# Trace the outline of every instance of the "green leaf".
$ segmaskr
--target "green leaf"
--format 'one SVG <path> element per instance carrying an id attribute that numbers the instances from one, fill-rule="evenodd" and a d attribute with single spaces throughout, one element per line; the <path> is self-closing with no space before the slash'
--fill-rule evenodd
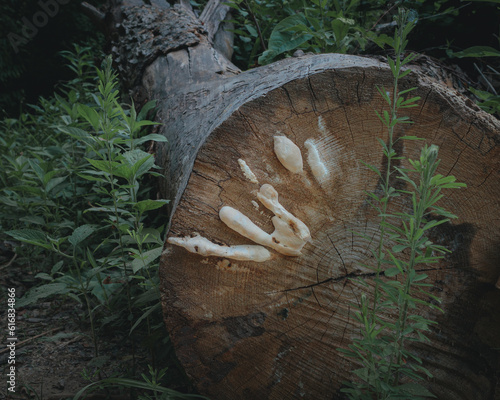
<path id="1" fill-rule="evenodd" d="M 391 37 L 385 34 L 378 34 L 374 32 L 370 31 L 366 32 L 365 31 L 365 36 L 370 40 L 374 42 L 375 44 L 383 49 L 386 45 L 390 45 L 388 46 L 393 47 L 394 43 L 394 39 Z"/>
<path id="2" fill-rule="evenodd" d="M 409 246 L 407 245 L 395 245 L 394 247 L 393 245 L 392 251 L 393 253 L 397 253 L 402 251 L 406 249 Z"/>
<path id="3" fill-rule="evenodd" d="M 42 216 L 38 216 L 30 215 L 29 216 L 21 217 L 19 219 L 20 221 L 27 222 L 30 224 L 32 224 L 46 226 L 47 222 L 45 220 Z"/>
<path id="4" fill-rule="evenodd" d="M 151 314 L 154 312 L 159 311 L 161 308 L 161 303 L 159 302 L 149 307 L 147 311 L 143 312 L 143 313 L 137 320 L 131 328 L 129 334 L 131 334 L 140 323 Z"/>
<path id="5" fill-rule="evenodd" d="M 155 304 L 160 302 L 160 293 L 159 291 L 155 289 L 156 290 L 148 290 L 140 294 L 134 298 L 134 305 L 135 307 L 139 307 L 149 303 L 155 303 Z M 143 278 L 145 277 L 140 277 Z"/>
<path id="6" fill-rule="evenodd" d="M 140 255 L 130 263 L 134 274 L 141 269 L 146 267 L 153 262 L 159 257 L 160 257 L 163 249 L 163 245 L 153 249 L 145 252 L 141 255 Z"/>
<path id="7" fill-rule="evenodd" d="M 90 124 L 97 133 L 99 130 L 100 121 L 100 117 L 96 110 L 90 107 L 83 104 L 80 104 L 77 106 L 78 112 L 86 121 L 90 123 Z"/>
<path id="8" fill-rule="evenodd" d="M 134 208 L 138 209 L 140 213 L 144 213 L 143 212 L 152 210 L 157 209 L 170 202 L 169 200 L 154 200 L 149 199 L 141 201 L 140 201 L 135 204 L 134 203 Z"/>
<path id="9" fill-rule="evenodd" d="M 444 223 L 449 222 L 449 219 L 444 219 L 440 220 L 433 220 L 426 223 L 422 229 L 424 230 L 424 231 L 435 227 Z"/>
<path id="10" fill-rule="evenodd" d="M 53 277 L 46 273 L 44 273 L 43 272 L 35 275 L 35 278 L 43 279 L 49 281 L 53 281 Z"/>
<path id="11" fill-rule="evenodd" d="M 148 141 L 163 142 L 168 142 L 168 140 L 165 136 L 158 134 L 149 134 L 134 140 L 133 142 L 136 146 Z"/>
<path id="12" fill-rule="evenodd" d="M 9 187 L 5 189 L 11 190 L 15 192 L 25 192 L 40 196 L 42 196 L 43 192 L 37 187 L 30 186 L 28 185 L 18 185 L 10 187 Z"/>
<path id="13" fill-rule="evenodd" d="M 436 396 L 434 395 L 427 389 L 421 385 L 416 383 L 409 383 L 398 386 L 398 389 L 402 391 L 404 393 L 411 398 L 418 397 L 429 397 L 436 398 Z"/>
<path id="14" fill-rule="evenodd" d="M 141 121 L 145 119 L 146 118 L 149 111 L 153 110 L 156 106 L 156 100 L 151 100 L 144 105 L 137 116 L 137 121 Z"/>
<path id="15" fill-rule="evenodd" d="M 58 126 L 57 129 L 64 133 L 65 133 L 78 140 L 87 141 L 94 141 L 93 137 L 86 131 L 79 128 L 68 126 Z"/>
<path id="16" fill-rule="evenodd" d="M 393 277 L 397 275 L 401 272 L 398 268 L 390 268 L 386 270 L 385 269 L 384 275 L 387 277 Z"/>
<path id="17" fill-rule="evenodd" d="M 268 49 L 259 57 L 258 62 L 263 65 L 269 63 L 277 56 L 285 52 L 290 51 L 295 49 L 312 38 L 313 34 L 303 33 L 297 34 L 293 31 L 306 27 L 307 21 L 304 16 L 300 14 L 296 14 L 285 18 L 276 25 L 271 34 L 268 44 Z"/>
<path id="18" fill-rule="evenodd" d="M 96 160 L 88 158 L 86 158 L 87 161 L 98 170 L 104 172 L 108 174 L 114 174 L 114 171 L 118 169 L 120 165 L 119 163 L 115 161 L 101 160 Z"/>
<path id="19" fill-rule="evenodd" d="M 387 60 L 390 67 L 391 71 L 394 77 L 395 75 L 396 77 L 396 67 L 394 61 L 395 60 L 393 60 L 389 57 L 388 56 Z"/>
<path id="20" fill-rule="evenodd" d="M 378 176 L 381 178 L 382 178 L 382 175 L 379 169 L 372 165 L 364 162 L 365 161 L 360 160 L 363 165 L 364 165 L 372 171 Z"/>
<path id="21" fill-rule="evenodd" d="M 426 139 L 422 138 L 416 136 L 411 135 L 407 136 L 402 136 L 397 139 L 398 140 L 410 140 L 419 141 L 424 140 Z"/>
<path id="22" fill-rule="evenodd" d="M 416 275 L 412 280 L 412 282 L 418 282 L 424 280 L 428 278 L 428 275 L 426 274 L 418 274 L 420 275 Z"/>
<path id="23" fill-rule="evenodd" d="M 44 285 L 31 289 L 22 297 L 15 303 L 19 307 L 24 307 L 37 301 L 40 299 L 59 294 L 63 294 L 68 293 L 69 289 L 65 283 L 56 282 L 58 283 L 51 283 Z"/>
<path id="24" fill-rule="evenodd" d="M 136 149 L 131 151 L 125 152 L 123 155 L 124 160 L 126 160 L 127 164 L 132 167 L 131 172 L 133 174 L 126 179 L 130 179 L 134 176 L 136 177 L 140 177 L 154 167 L 154 157 L 150 154 L 139 149 Z"/>
<path id="25" fill-rule="evenodd" d="M 85 224 L 87 225 L 83 225 L 76 228 L 68 239 L 69 242 L 75 247 L 80 243 L 83 241 L 93 233 L 95 232 L 95 228 L 91 225 Z"/>
<path id="26" fill-rule="evenodd" d="M 366 382 L 372 380 L 370 379 L 374 379 L 374 376 L 370 374 L 370 372 L 368 368 L 360 368 L 353 371 L 352 372 L 361 379 Z"/>
<path id="27" fill-rule="evenodd" d="M 43 184 L 44 180 L 45 173 L 41 167 L 38 160 L 30 159 L 28 159 L 28 162 L 32 169 L 35 173 L 39 180 L 40 180 Z M 55 173 L 55 171 L 51 171 L 54 173 Z"/>
<path id="28" fill-rule="evenodd" d="M 65 263 L 61 260 L 55 264 L 54 265 L 51 270 L 51 275 L 53 275 L 59 271 L 62 267 L 64 264 Z"/>
<path id="29" fill-rule="evenodd" d="M 487 46 L 473 46 L 459 52 L 452 52 L 451 55 L 452 57 L 463 58 L 474 57 L 472 58 L 487 57 L 500 57 L 500 50 Z"/>
<path id="30" fill-rule="evenodd" d="M 62 177 L 54 178 L 50 180 L 47 184 L 45 188 L 45 190 L 47 193 L 51 192 L 54 188 L 63 182 L 68 178 L 68 176 L 64 176 Z"/>
<path id="31" fill-rule="evenodd" d="M 5 233 L 14 238 L 22 242 L 39 246 L 48 249 L 52 248 L 48 242 L 45 234 L 43 231 L 30 229 L 23 229 L 21 230 L 13 230 L 5 232 Z"/>

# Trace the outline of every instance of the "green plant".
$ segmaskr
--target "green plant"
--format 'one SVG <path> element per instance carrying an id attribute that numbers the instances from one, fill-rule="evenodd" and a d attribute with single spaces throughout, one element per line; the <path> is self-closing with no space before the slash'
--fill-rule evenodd
<path id="1" fill-rule="evenodd" d="M 343 2 L 327 0 L 314 0 L 307 4 L 303 3 L 302 12 L 292 14 L 279 22 L 274 28 L 270 36 L 267 49 L 259 59 L 259 64 L 267 64 L 279 55 L 300 47 L 307 51 L 312 51 L 318 53 L 332 52 L 345 53 L 354 46 L 360 46 L 364 48 L 366 41 L 362 34 L 364 30 L 357 26 L 356 21 L 348 16 L 355 7 L 358 1 Z"/>
<path id="2" fill-rule="evenodd" d="M 75 46 L 74 52 L 63 54 L 76 77 L 62 85 L 54 97 L 40 100 L 39 104 L 31 107 L 31 113 L 22 113 L 19 118 L 0 121 L 0 181 L 0 213 L 1 235 L 18 241 L 16 262 L 31 265 L 36 284 L 17 301 L 17 307 L 25 307 L 42 299 L 57 296 L 83 304 L 81 322 L 90 327 L 90 334 L 94 343 L 95 361 L 104 359 L 99 354 L 100 343 L 109 331 L 126 337 L 131 357 L 123 366 L 126 370 L 126 379 L 136 378 L 136 372 L 144 367 L 144 355 L 150 354 L 149 361 L 152 365 L 170 365 L 169 373 L 162 378 L 162 384 L 179 386 L 188 382 L 177 362 L 163 322 L 159 291 L 158 260 L 164 243 L 161 208 L 167 200 L 150 200 L 156 196 L 154 179 L 161 179 L 161 175 L 157 173 L 153 155 L 140 149 L 149 141 L 166 141 L 163 136 L 144 132 L 153 124 L 146 115 L 153 115 L 155 106 L 152 101 L 139 110 L 119 102 L 118 80 L 111 66 L 111 59 L 106 59 L 97 74 L 90 48 Z M 137 346 L 141 346 L 140 357 L 136 357 Z M 101 361 L 100 370 L 107 373 Z"/>
<path id="3" fill-rule="evenodd" d="M 360 324 L 360 337 L 355 338 L 347 350 L 342 350 L 362 366 L 353 372 L 360 380 L 348 384 L 343 390 L 351 399 L 421 399 L 434 396 L 417 382 L 425 376 L 432 376 L 422 364 L 422 360 L 412 351 L 410 343 L 427 341 L 426 333 L 435 322 L 424 317 L 418 310 L 422 307 L 438 309 L 439 300 L 426 290 L 430 285 L 425 282 L 427 274 L 419 272 L 420 266 L 437 262 L 448 249 L 434 244 L 427 238 L 431 229 L 456 217 L 436 204 L 443 196 L 440 192 L 444 189 L 464 187 L 451 176 L 445 177 L 435 172 L 439 164 L 437 145 L 423 146 L 419 160 L 411 160 L 397 154 L 394 145 L 398 140 L 415 140 L 419 138 L 407 136 L 396 137 L 396 129 L 400 124 L 411 123 L 407 116 L 398 116 L 400 110 L 416 106 L 417 97 L 406 98 L 415 88 L 399 90 L 399 81 L 412 71 L 404 67 L 414 58 L 413 54 L 403 57 L 408 35 L 415 24 L 415 15 L 400 8 L 397 19 L 398 26 L 394 38 L 395 60 L 388 60 L 394 79 L 392 95 L 384 88 L 377 88 L 390 109 L 378 115 L 388 132 L 388 142 L 379 139 L 386 161 L 385 174 L 373 165 L 364 164 L 380 177 L 382 194 L 368 193 L 371 204 L 380 215 L 380 237 L 377 247 L 372 251 L 377 265 L 367 267 L 375 271 L 375 284 L 371 299 L 366 293 L 362 293 L 355 317 Z M 411 206 L 409 211 L 390 211 L 391 200 L 399 196 L 410 196 Z M 395 179 L 405 183 L 408 189 L 395 189 Z M 407 161 L 408 167 L 395 167 L 395 160 L 402 164 Z"/>
<path id="4" fill-rule="evenodd" d="M 384 13 L 385 2 L 369 2 L 357 0 L 344 1 L 332 0 L 315 0 L 307 2 L 302 0 L 286 0 L 280 3 L 270 0 L 233 0 L 228 4 L 237 10 L 236 21 L 241 28 L 235 30 L 237 41 L 235 48 L 237 61 L 241 60 L 246 61 L 251 65 L 257 55 L 261 54 L 258 60 L 258 64 L 267 64 L 282 55 L 297 49 L 316 53 L 333 52 L 346 53 L 364 49 L 369 40 L 382 47 L 390 39 L 384 34 L 375 33 L 372 29 L 375 23 Z"/>
<path id="5" fill-rule="evenodd" d="M 111 60 L 107 59 L 102 70 L 98 71 L 99 80 L 97 93 L 87 93 L 92 80 L 86 70 L 89 65 L 85 56 L 86 49 L 77 48 L 76 56 L 68 57 L 78 77 L 68 86 L 67 100 L 60 95 L 56 97 L 56 112 L 61 118 L 52 118 L 53 139 L 60 139 L 61 134 L 66 141 L 63 162 L 58 164 L 47 154 L 47 147 L 39 148 L 33 158 L 7 158 L 25 190 L 16 191 L 14 186 L 4 189 L 5 198 L 12 207 L 28 215 L 29 226 L 7 231 L 8 235 L 21 242 L 41 248 L 56 255 L 58 259 L 47 272 L 39 272 L 36 277 L 48 282 L 29 291 L 19 302 L 18 306 L 25 306 L 41 298 L 56 294 L 64 294 L 85 303 L 92 330 L 96 353 L 98 353 L 96 315 L 110 313 L 110 317 L 99 320 L 101 328 L 108 323 L 117 322 L 124 313 L 130 332 L 134 331 L 141 322 L 148 321 L 153 312 L 159 312 L 158 278 L 153 271 L 162 248 L 161 229 L 145 228 L 144 221 L 147 211 L 154 210 L 166 204 L 167 200 L 140 199 L 148 193 L 139 183 L 147 175 L 157 176 L 153 156 L 138 147 L 149 140 L 164 141 L 164 137 L 156 134 L 140 135 L 143 128 L 155 124 L 144 117 L 154 108 L 154 103 L 149 103 L 137 114 L 134 108 L 124 108 L 118 101 L 117 79 L 111 68 Z M 94 103 L 71 103 L 72 97 L 76 100 L 90 100 Z M 121 305 L 126 298 L 126 311 Z M 12 180 L 12 173 L 3 177 Z M 39 224 L 32 225 L 38 218 Z"/>
<path id="6" fill-rule="evenodd" d="M 81 398 L 83 394 L 91 389 L 103 389 L 112 387 L 117 388 L 123 388 L 140 389 L 142 394 L 138 398 L 141 400 L 189 400 L 193 399 L 208 400 L 208 398 L 203 396 L 191 394 L 183 394 L 171 389 L 165 387 L 161 385 L 161 381 L 164 377 L 168 369 L 165 368 L 159 371 L 155 370 L 153 367 L 149 366 L 149 377 L 142 373 L 142 381 L 130 379 L 118 378 L 110 378 L 99 380 L 88 385 L 79 391 L 73 398 L 73 400 L 77 400 Z"/>
<path id="7" fill-rule="evenodd" d="M 476 88 L 468 88 L 477 98 L 479 107 L 488 113 L 500 115 L 500 97 L 491 82 L 492 79 L 488 79 L 478 66 L 474 63 L 475 68 L 482 78 L 488 90 L 480 90 Z M 500 58 L 500 50 L 498 50 L 489 46 L 473 46 L 458 52 L 448 51 L 448 57 L 465 58 L 476 58 L 481 59 L 485 57 L 492 57 L 498 61 Z M 500 73 L 490 65 L 486 65 L 489 71 L 489 74 L 492 74 L 494 78 L 498 80 Z"/>
<path id="8" fill-rule="evenodd" d="M 66 92 L 49 99 L 41 98 L 38 105 L 30 107 L 32 113 L 22 113 L 18 119 L 6 119 L 0 122 L 0 180 L 2 184 L 0 188 L 0 224 L 2 233 L 18 229 L 41 229 L 50 237 L 58 237 L 69 233 L 82 221 L 85 202 L 82 195 L 87 192 L 84 182 L 77 174 L 78 170 L 85 162 L 82 156 L 86 151 L 83 143 L 67 140 L 66 136 L 55 127 L 61 124 L 73 124 L 77 116 L 66 113 L 63 102 L 75 106 L 76 100 L 90 95 L 85 87 L 90 81 L 82 85 L 72 86 L 71 82 L 63 86 Z M 31 263 L 30 259 L 37 259 L 42 248 L 34 249 L 25 246 L 19 246 L 17 252 L 27 257 L 34 273 L 49 270 L 55 263 L 54 253 L 46 252 L 41 262 Z M 78 79 L 88 80 L 84 75 L 94 68 L 91 60 L 87 60 L 87 64 Z M 85 54 L 89 57 L 89 48 L 83 48 L 81 55 Z"/>

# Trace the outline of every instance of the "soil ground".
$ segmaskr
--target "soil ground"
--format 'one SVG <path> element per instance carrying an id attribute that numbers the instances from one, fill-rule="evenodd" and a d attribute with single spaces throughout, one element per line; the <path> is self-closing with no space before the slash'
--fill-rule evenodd
<path id="1" fill-rule="evenodd" d="M 151 362 L 147 355 L 132 355 L 131 347 L 125 333 L 110 329 L 99 334 L 99 355 L 96 356 L 88 320 L 82 319 L 83 309 L 76 301 L 68 298 L 51 298 L 26 307 L 16 309 L 16 318 L 15 331 L 17 339 L 15 351 L 15 364 L 9 364 L 10 351 L 7 347 L 8 341 L 7 298 L 8 288 L 15 288 L 17 300 L 34 284 L 35 280 L 29 267 L 20 266 L 14 262 L 9 265 L 0 262 L 0 348 L 0 400 L 7 399 L 17 400 L 22 399 L 53 400 L 72 399 L 79 390 L 100 379 L 114 377 L 140 377 L 142 373 L 146 373 Z M 87 395 L 86 399 L 130 399 L 130 390 L 113 391 L 106 388 Z M 7 374 L 11 365 L 15 365 L 15 392 L 9 392 Z M 130 374 L 134 364 L 136 368 L 135 374 Z"/>

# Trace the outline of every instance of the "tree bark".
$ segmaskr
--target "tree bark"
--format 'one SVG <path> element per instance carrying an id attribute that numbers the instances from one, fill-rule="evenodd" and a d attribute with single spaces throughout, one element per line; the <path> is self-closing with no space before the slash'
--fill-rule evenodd
<path id="1" fill-rule="evenodd" d="M 223 2 L 211 1 L 198 19 L 187 4 L 171 7 L 159 0 L 148 6 L 139 1 L 115 1 L 109 12 L 119 67 L 138 103 L 153 99 L 158 101 L 157 119 L 169 143 L 157 147 L 156 158 L 166 177 L 159 186 L 162 197 L 171 200 L 168 239 L 161 261 L 162 299 L 165 321 L 181 363 L 200 392 L 214 399 L 339 399 L 343 382 L 353 380 L 354 362 L 340 353 L 359 332 L 351 313 L 362 292 L 370 293 L 374 275 L 364 264 L 374 264 L 371 251 L 380 233 L 377 214 L 368 204 L 368 194 L 380 191 L 380 181 L 360 161 L 384 169 L 384 161 L 377 137 L 387 142 L 387 134 L 375 113 L 386 107 L 376 87 L 392 88 L 392 76 L 387 64 L 369 58 L 332 54 L 292 58 L 241 73 L 228 59 L 231 38 L 220 25 L 229 11 Z M 398 130 L 398 135 L 416 135 L 440 147 L 439 174 L 456 176 L 468 188 L 447 192 L 440 205 L 459 216 L 458 220 L 437 227 L 430 238 L 451 251 L 441 262 L 423 268 L 444 312 L 418 311 L 438 323 L 429 335 L 431 342 L 418 344 L 414 349 L 435 377 L 424 383 L 439 399 L 495 399 L 500 395 L 497 350 L 500 346 L 500 292 L 494 287 L 500 274 L 500 173 L 500 124 L 464 97 L 418 72 L 403 81 L 403 87 L 415 87 L 422 101 L 407 113 L 415 123 Z M 422 141 L 399 141 L 398 153 L 418 159 Z M 400 210 L 408 210 L 410 204 L 402 197 L 392 205 Z M 363 280 L 368 289 L 352 277 Z"/>

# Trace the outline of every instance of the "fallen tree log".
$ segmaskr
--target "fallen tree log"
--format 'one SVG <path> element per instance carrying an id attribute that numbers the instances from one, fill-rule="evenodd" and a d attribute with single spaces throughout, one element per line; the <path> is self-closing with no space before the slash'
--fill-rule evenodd
<path id="1" fill-rule="evenodd" d="M 162 196 L 171 200 L 168 240 L 161 261 L 162 301 L 165 321 L 181 363 L 200 392 L 216 399 L 338 399 L 343 382 L 353 379 L 351 372 L 356 366 L 337 349 L 346 347 L 359 331 L 351 312 L 364 289 L 353 277 L 373 285 L 373 272 L 361 265 L 371 263 L 371 249 L 379 234 L 378 217 L 368 204 L 367 193 L 379 190 L 379 180 L 359 160 L 383 168 L 384 161 L 376 138 L 388 139 L 375 113 L 386 106 L 376 88 L 392 86 L 392 76 L 386 64 L 369 58 L 332 54 L 293 58 L 241 73 L 227 58 L 230 38 L 221 25 L 229 9 L 219 1 L 211 1 L 199 19 L 184 3 L 173 8 L 158 0 L 147 6 L 139 1 L 114 1 L 110 10 L 117 59 L 138 102 L 156 98 L 160 107 L 157 116 L 169 143 L 156 149 L 157 162 L 167 177 L 160 187 Z M 439 399 L 492 399 L 500 395 L 497 350 L 500 346 L 500 291 L 494 288 L 500 273 L 500 173 L 500 124 L 457 93 L 416 72 L 404 80 L 404 87 L 416 86 L 421 102 L 408 114 L 415 123 L 397 134 L 416 135 L 440 147 L 440 173 L 454 176 L 469 187 L 448 193 L 441 204 L 460 217 L 458 221 L 435 228 L 432 239 L 451 250 L 444 260 L 425 269 L 434 294 L 439 297 L 444 313 L 426 313 L 427 317 L 438 322 L 430 334 L 431 343 L 419 344 L 415 350 L 435 376 L 425 384 Z M 398 151 L 411 159 L 418 157 L 422 143 L 401 141 Z M 394 205 L 404 210 L 410 205 L 402 200 Z"/>

